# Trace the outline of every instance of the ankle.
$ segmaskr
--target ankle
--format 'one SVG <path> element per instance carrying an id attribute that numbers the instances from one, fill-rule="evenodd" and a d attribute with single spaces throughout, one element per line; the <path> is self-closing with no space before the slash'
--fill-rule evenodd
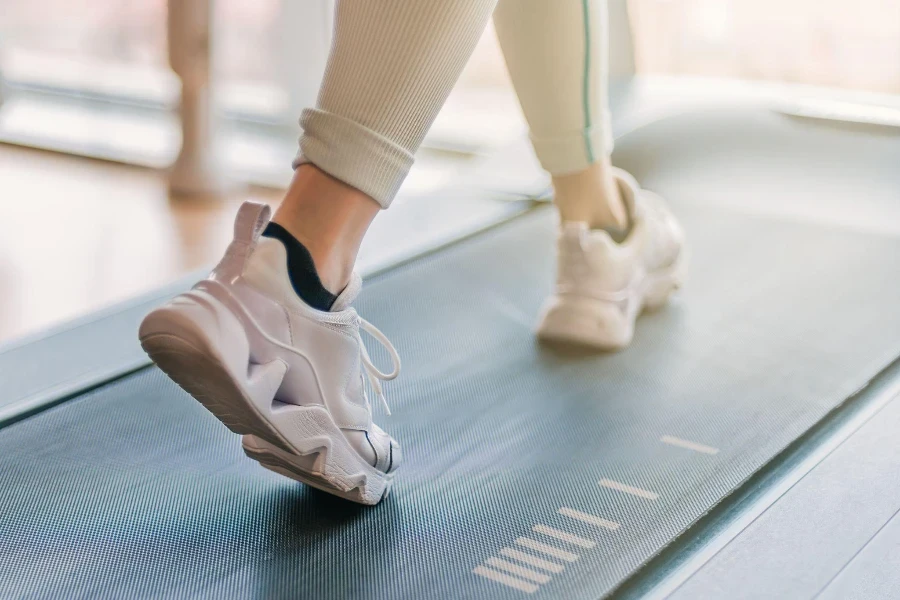
<path id="1" fill-rule="evenodd" d="M 337 243 L 327 248 L 310 250 L 319 277 L 325 289 L 335 295 L 339 295 L 350 281 L 355 264 L 358 248 L 349 248 L 343 244 Z"/>
<path id="2" fill-rule="evenodd" d="M 284 199 L 273 219 L 304 245 L 311 255 L 323 287 L 334 294 L 338 294 L 349 282 L 363 237 L 380 208 L 375 201 L 363 193 L 331 177 L 312 165 L 306 164 L 298 168 Z"/>
<path id="3" fill-rule="evenodd" d="M 621 195 L 609 157 L 591 165 L 586 169 L 576 173 L 553 177 L 554 201 L 559 211 L 561 220 L 573 222 L 586 222 L 591 228 L 615 230 L 624 230 L 628 228 L 628 212 Z"/>

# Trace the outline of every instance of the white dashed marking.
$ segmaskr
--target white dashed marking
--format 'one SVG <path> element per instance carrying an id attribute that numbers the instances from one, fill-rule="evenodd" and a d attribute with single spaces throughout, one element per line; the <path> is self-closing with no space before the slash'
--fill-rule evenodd
<path id="1" fill-rule="evenodd" d="M 714 455 L 718 453 L 719 449 L 709 446 L 667 435 L 663 435 L 660 439 L 661 442 L 672 445 L 707 454 Z"/>
<path id="2" fill-rule="evenodd" d="M 542 524 L 532 526 L 532 531 L 539 533 L 576 545 L 586 548 L 594 548 L 597 544 L 590 540 L 585 539 L 570 533 L 564 532 Z"/>
<path id="3" fill-rule="evenodd" d="M 620 524 L 597 516 L 566 507 L 561 507 L 558 511 L 559 514 L 599 527 L 605 528 L 611 530 L 615 530 L 619 528 Z"/>
<path id="4" fill-rule="evenodd" d="M 473 573 L 515 589 L 528 593 L 533 593 L 538 589 L 538 585 L 525 581 L 516 578 L 483 566 L 479 566 L 473 569 Z"/>
<path id="5" fill-rule="evenodd" d="M 541 584 L 546 583 L 550 581 L 550 576 L 543 573 L 539 573 L 527 568 L 496 557 L 491 557 L 486 561 L 486 565 L 512 574 L 535 582 Z"/>
<path id="6" fill-rule="evenodd" d="M 655 500 L 659 497 L 657 493 L 628 485 L 623 483 L 607 479 L 602 479 L 599 483 L 601 486 L 651 500 Z"/>
<path id="7" fill-rule="evenodd" d="M 558 575 L 564 571 L 564 565 L 515 548 L 503 547 L 498 554 L 515 562 L 494 556 L 490 557 L 472 570 L 474 574 L 527 593 L 532 593 L 551 581 L 551 575 L 534 570 L 530 567 Z M 575 562 L 580 558 L 577 554 L 527 537 L 518 537 L 515 541 L 516 545 L 560 561 Z M 556 511 L 559 515 L 606 530 L 615 531 L 621 527 L 620 523 L 563 505 Z M 532 531 L 581 548 L 592 549 L 598 545 L 595 541 L 542 524 L 532 525 Z M 613 480 L 604 478 L 597 483 L 602 487 L 653 501 L 660 499 L 658 493 Z M 659 439 L 662 443 L 710 455 L 716 455 L 720 449 L 668 435 L 662 435 Z"/>
<path id="8" fill-rule="evenodd" d="M 555 573 L 559 573 L 564 570 L 564 566 L 531 555 L 512 548 L 505 547 L 500 550 L 500 554 L 520 561 L 527 564 Z"/>
<path id="9" fill-rule="evenodd" d="M 516 543 L 521 546 L 529 548 L 568 562 L 575 562 L 579 557 L 575 554 L 525 537 L 520 537 L 516 539 Z"/>

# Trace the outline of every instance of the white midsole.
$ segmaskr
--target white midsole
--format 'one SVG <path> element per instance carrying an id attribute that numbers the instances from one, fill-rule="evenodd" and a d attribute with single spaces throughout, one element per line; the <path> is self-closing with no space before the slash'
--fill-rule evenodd
<path id="1" fill-rule="evenodd" d="M 687 262 L 687 252 L 683 249 L 678 259 L 670 266 L 635 278 L 629 286 L 607 297 L 599 297 L 588 294 L 566 293 L 555 294 L 545 303 L 537 329 L 538 336 L 546 340 L 572 342 L 602 349 L 614 350 L 623 348 L 631 342 L 637 317 L 646 308 L 656 308 L 662 305 L 675 290 L 682 284 Z"/>

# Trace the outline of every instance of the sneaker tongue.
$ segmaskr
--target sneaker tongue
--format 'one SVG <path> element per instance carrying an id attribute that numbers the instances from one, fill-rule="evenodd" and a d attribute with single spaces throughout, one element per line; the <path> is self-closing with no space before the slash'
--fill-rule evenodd
<path id="1" fill-rule="evenodd" d="M 344 310 L 348 308 L 358 295 L 361 289 L 362 283 L 361 277 L 354 271 L 351 276 L 350 281 L 343 291 L 338 295 L 331 308 L 331 312 L 335 312 Z"/>

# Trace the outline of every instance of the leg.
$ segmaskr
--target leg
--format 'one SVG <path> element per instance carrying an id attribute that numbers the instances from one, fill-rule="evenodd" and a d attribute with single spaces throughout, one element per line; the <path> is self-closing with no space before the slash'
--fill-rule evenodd
<path id="1" fill-rule="evenodd" d="M 592 228 L 621 229 L 627 228 L 627 216 L 610 163 L 612 144 L 607 97 L 607 8 L 604 0 L 565 0 L 557 3 L 544 0 L 502 0 L 494 15 L 496 29 L 512 80 L 531 131 L 532 142 L 543 167 L 552 174 L 556 203 L 563 221 L 587 222 Z"/>
<path id="2" fill-rule="evenodd" d="M 681 229 L 660 198 L 640 188 L 631 176 L 611 166 L 612 143 L 607 105 L 607 6 L 605 0 L 501 0 L 495 15 L 495 24 L 512 79 L 530 127 L 533 145 L 540 161 L 553 177 L 555 200 L 562 221 L 558 241 L 557 289 L 544 306 L 537 333 L 543 339 L 577 343 L 604 349 L 619 349 L 631 343 L 636 318 L 645 307 L 660 306 L 680 284 L 685 264 Z"/>
<path id="3" fill-rule="evenodd" d="M 317 107 L 303 111 L 297 172 L 273 223 L 267 206 L 246 202 L 237 213 L 234 240 L 213 273 L 187 293 L 147 315 L 140 328 L 141 343 L 160 368 L 242 438 L 244 451 L 266 468 L 356 502 L 375 505 L 387 494 L 394 474 L 402 461 L 399 443 L 373 423 L 370 395 L 379 399 L 388 413 L 381 383 L 399 375 L 399 357 L 386 337 L 349 307 L 362 284 L 352 271 L 360 243 L 377 210 L 387 208 L 413 162 L 414 153 L 454 84 L 491 15 L 495 0 L 394 0 L 387 2 L 338 1 L 334 42 Z M 360 330 L 385 347 L 393 365 L 390 373 L 381 372 L 371 361 Z"/>
<path id="4" fill-rule="evenodd" d="M 400 0 L 389 2 L 337 2 L 334 42 L 316 108 L 304 110 L 300 120 L 303 128 L 295 177 L 274 219 L 309 249 L 325 288 L 336 294 L 349 280 L 362 238 L 379 209 L 387 209 L 413 162 L 413 156 L 469 58 L 490 17 L 496 0 Z"/>

